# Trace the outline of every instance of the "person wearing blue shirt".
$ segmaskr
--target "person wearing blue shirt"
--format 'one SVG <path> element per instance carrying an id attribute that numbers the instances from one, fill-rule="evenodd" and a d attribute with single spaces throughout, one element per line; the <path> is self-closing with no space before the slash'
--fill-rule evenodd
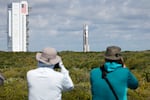
<path id="1" fill-rule="evenodd" d="M 127 90 L 128 88 L 132 89 L 136 89 L 138 86 L 138 81 L 137 79 L 125 65 L 123 59 L 123 57 L 121 55 L 121 48 L 117 46 L 111 46 L 107 47 L 104 58 L 105 58 L 105 64 L 104 62 L 103 66 L 92 69 L 90 73 L 90 80 L 91 86 L 92 100 L 127 100 Z M 103 77 L 102 78 L 104 71 L 106 75 L 105 76 L 109 82 L 109 84 Z"/>

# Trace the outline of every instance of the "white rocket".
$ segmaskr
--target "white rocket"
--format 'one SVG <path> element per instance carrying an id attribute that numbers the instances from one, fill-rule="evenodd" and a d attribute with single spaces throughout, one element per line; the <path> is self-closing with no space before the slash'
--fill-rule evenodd
<path id="1" fill-rule="evenodd" d="M 83 26 L 83 51 L 85 52 L 89 52 L 89 48 L 88 39 L 88 26 L 89 25 L 85 24 Z"/>

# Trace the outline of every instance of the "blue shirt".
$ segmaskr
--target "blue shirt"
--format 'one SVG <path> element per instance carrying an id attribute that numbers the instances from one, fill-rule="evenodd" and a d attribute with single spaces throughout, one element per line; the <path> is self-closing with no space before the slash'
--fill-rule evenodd
<path id="1" fill-rule="evenodd" d="M 104 65 L 105 70 L 108 71 L 107 76 L 107 77 L 116 93 L 119 99 L 120 100 L 127 100 L 127 90 L 128 88 L 132 89 L 136 89 L 138 86 L 138 81 L 134 75 L 130 72 L 128 68 L 123 68 L 122 65 L 114 62 L 106 62 Z M 90 75 L 91 88 L 92 96 L 92 100 L 115 100 L 115 97 L 108 85 L 104 79 L 102 79 L 102 73 L 99 67 L 97 68 L 95 68 L 91 70 Z"/>

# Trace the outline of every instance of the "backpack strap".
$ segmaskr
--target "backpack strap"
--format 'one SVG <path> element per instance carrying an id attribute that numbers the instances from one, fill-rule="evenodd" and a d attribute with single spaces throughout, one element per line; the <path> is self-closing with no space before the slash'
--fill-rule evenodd
<path id="1" fill-rule="evenodd" d="M 104 66 L 103 66 L 101 67 L 100 68 L 101 72 L 102 70 L 102 79 L 104 79 L 108 85 L 114 95 L 116 99 L 117 100 L 119 100 L 117 95 L 110 82 L 106 76 L 107 76 L 107 72 L 104 68 Z"/>

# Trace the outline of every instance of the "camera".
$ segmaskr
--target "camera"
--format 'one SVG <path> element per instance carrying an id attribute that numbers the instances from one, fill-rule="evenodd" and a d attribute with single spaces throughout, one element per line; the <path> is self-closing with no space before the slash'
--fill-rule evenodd
<path id="1" fill-rule="evenodd" d="M 59 63 L 58 63 L 54 65 L 54 68 L 60 68 L 59 65 Z"/>

